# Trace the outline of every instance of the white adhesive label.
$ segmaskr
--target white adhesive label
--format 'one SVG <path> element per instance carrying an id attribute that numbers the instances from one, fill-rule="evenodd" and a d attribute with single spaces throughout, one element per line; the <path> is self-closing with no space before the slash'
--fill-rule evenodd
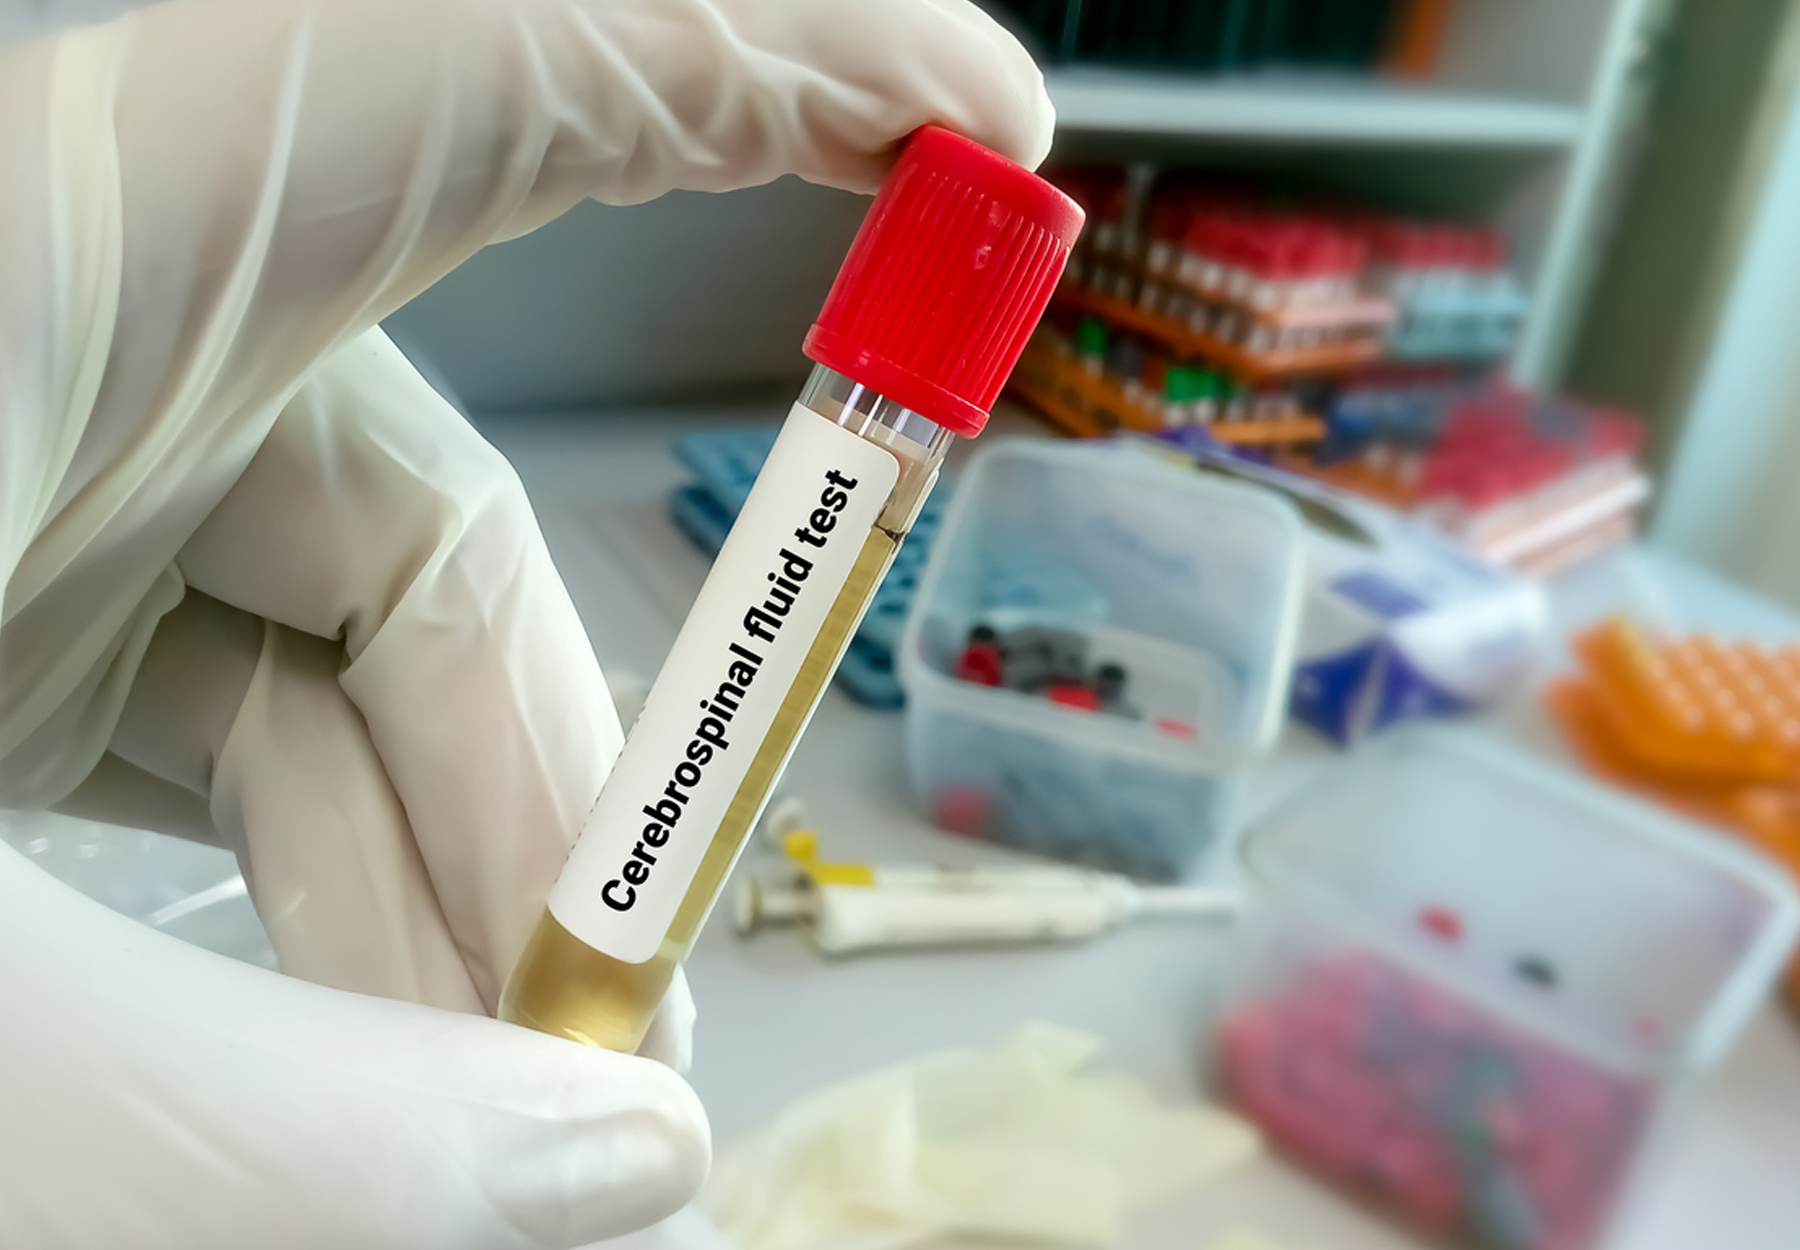
<path id="1" fill-rule="evenodd" d="M 671 650 L 548 902 L 556 921 L 587 945 L 624 962 L 641 963 L 655 955 L 721 822 L 899 477 L 894 454 L 795 404 Z"/>

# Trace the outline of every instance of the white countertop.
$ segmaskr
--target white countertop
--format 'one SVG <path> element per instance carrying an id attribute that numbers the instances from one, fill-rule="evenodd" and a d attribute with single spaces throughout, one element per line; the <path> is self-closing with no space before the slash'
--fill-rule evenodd
<path id="1" fill-rule="evenodd" d="M 992 1041 L 1031 1017 L 1101 1033 L 1116 1061 L 1170 1099 L 1198 1097 L 1209 999 L 1225 946 L 1222 931 L 1147 923 L 1087 946 L 823 960 L 791 933 L 773 932 L 745 941 L 715 920 L 687 966 L 700 1010 L 693 1081 L 726 1142 L 812 1088 L 934 1049 Z M 645 414 L 514 416 L 479 423 L 510 458 L 534 500 L 552 551 L 607 669 L 654 675 L 709 564 L 667 520 L 668 490 L 688 476 L 668 452 L 677 434 L 736 421 L 777 421 L 781 407 Z M 1703 1098 L 1617 1241 L 1617 1250 L 1758 1250 L 1800 1245 L 1800 1028 L 1785 1009 L 1762 1011 Z M 900 714 L 862 709 L 834 689 L 828 693 L 788 771 L 783 788 L 802 796 L 818 819 L 830 858 L 963 863 L 1011 858 L 1006 850 L 938 833 L 911 807 L 905 788 Z M 1278 1160 L 1270 1159 L 1141 1216 L 1130 1229 L 1127 1250 L 1197 1250 L 1229 1227 L 1250 1223 L 1299 1250 L 1390 1250 L 1419 1244 L 1405 1231 L 1338 1197 Z M 1650 621 L 1738 636 L 1800 638 L 1800 619 L 1693 569 L 1645 551 L 1632 551 L 1585 568 L 1555 586 L 1553 611 L 1563 628 L 1624 608 Z M 1244 815 L 1261 808 L 1339 757 L 1321 741 L 1293 727 L 1249 783 Z M 1543 753 L 1562 756 L 1554 733 L 1528 696 L 1484 722 L 1490 730 Z M 1038 426 L 1001 415 L 995 432 L 1034 432 Z"/>

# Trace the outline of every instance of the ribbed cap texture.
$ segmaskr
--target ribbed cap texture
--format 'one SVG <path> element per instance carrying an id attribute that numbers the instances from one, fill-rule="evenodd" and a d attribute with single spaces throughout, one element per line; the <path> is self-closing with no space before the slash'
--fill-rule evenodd
<path id="1" fill-rule="evenodd" d="M 1053 185 L 980 145 L 935 126 L 916 131 L 876 197 L 805 343 L 807 356 L 963 435 L 978 433 L 1059 279 L 1083 220 L 1081 209 Z"/>

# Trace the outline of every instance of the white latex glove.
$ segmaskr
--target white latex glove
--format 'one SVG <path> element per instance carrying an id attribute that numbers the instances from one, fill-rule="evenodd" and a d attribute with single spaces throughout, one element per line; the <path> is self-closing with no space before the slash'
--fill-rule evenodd
<path id="1" fill-rule="evenodd" d="M 510 468 L 422 383 L 373 326 L 484 243 L 531 230 L 586 196 L 629 204 L 677 187 L 725 190 L 789 173 L 871 190 L 904 134 L 935 119 L 1033 164 L 1044 155 L 1051 117 L 1035 70 L 1010 38 L 961 0 L 341 0 L 170 0 L 114 24 L 0 49 L 0 807 L 54 806 L 218 838 L 237 849 L 284 969 L 317 984 L 234 965 L 112 916 L 0 850 L 0 1247 L 568 1247 L 646 1223 L 686 1201 L 707 1166 L 707 1128 L 690 1090 L 665 1066 L 546 1038 L 485 1019 L 621 739 L 593 654 Z M 682 992 L 663 1008 L 661 1051 L 680 1062 L 691 1011 Z"/>

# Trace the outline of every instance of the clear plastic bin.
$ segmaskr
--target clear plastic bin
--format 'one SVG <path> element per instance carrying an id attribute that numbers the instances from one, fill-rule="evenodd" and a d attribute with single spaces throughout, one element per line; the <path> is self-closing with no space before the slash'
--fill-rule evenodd
<path id="1" fill-rule="evenodd" d="M 1240 979 L 1221 1018 L 1213 1064 L 1221 1092 L 1288 1156 L 1440 1236 L 1508 1250 L 1580 1250 L 1602 1242 L 1676 1097 L 1719 1060 L 1770 986 L 1796 933 L 1796 900 L 1784 876 L 1752 852 L 1643 804 L 1460 731 L 1419 729 L 1372 750 L 1250 826 L 1243 853 L 1257 897 L 1235 966 Z"/>
<path id="2" fill-rule="evenodd" d="M 900 647 L 909 770 L 917 798 L 933 821 L 946 829 L 1155 881 L 1200 874 L 1224 861 L 1232 778 L 1275 736 L 1285 704 L 1299 609 L 1301 524 L 1290 504 L 1273 494 L 1196 473 L 1133 447 L 1014 440 L 983 448 L 962 477 L 919 589 Z M 1003 631 L 1040 627 L 1083 639 L 1089 663 L 1116 662 L 1128 670 L 1123 715 L 1059 705 L 1039 693 L 975 684 L 954 675 L 972 627 L 985 624 Z"/>

